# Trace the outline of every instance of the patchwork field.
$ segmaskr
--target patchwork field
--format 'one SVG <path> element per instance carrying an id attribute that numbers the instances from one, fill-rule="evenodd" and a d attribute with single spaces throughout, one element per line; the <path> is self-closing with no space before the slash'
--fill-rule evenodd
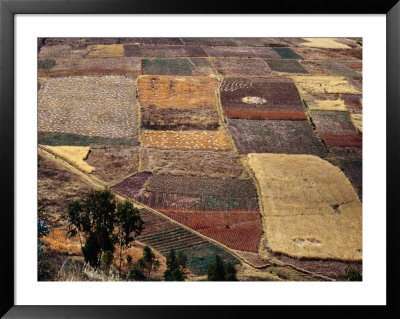
<path id="1" fill-rule="evenodd" d="M 362 38 L 38 38 L 38 206 L 44 208 L 43 218 L 55 231 L 45 238 L 47 246 L 57 258 L 56 267 L 63 256 L 75 256 L 83 264 L 83 255 L 77 238 L 67 239 L 66 209 L 69 201 L 81 199 L 94 187 L 107 186 L 120 200 L 127 199 L 140 208 L 145 227 L 133 247 L 123 251 L 124 258 L 129 254 L 139 260 L 143 245 L 149 245 L 163 264 L 152 278 L 161 278 L 167 266 L 165 257 L 171 249 L 184 252 L 188 258 L 189 280 L 204 280 L 216 255 L 235 265 L 239 280 L 334 280 L 350 266 L 362 273 L 362 134 L 363 130 L 362 93 Z M 122 268 L 128 270 L 128 262 L 124 260 Z"/>

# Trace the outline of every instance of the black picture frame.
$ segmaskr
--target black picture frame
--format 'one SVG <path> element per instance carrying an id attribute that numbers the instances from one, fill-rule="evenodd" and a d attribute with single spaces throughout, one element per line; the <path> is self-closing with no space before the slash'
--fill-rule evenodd
<path id="1" fill-rule="evenodd" d="M 368 315 L 383 318 L 400 317 L 397 290 L 400 278 L 396 272 L 396 251 L 399 238 L 397 229 L 399 225 L 398 218 L 399 207 L 397 199 L 398 191 L 397 185 L 399 176 L 397 166 L 400 160 L 399 149 L 400 124 L 399 120 L 400 94 L 399 82 L 400 32 L 400 3 L 396 0 L 385 1 L 359 0 L 352 1 L 330 0 L 293 1 L 254 3 L 250 1 L 243 3 L 219 2 L 206 0 L 202 1 L 122 0 L 56 0 L 50 1 L 28 0 L 0 0 L 1 45 L 0 94 L 0 148 L 3 152 L 0 157 L 0 179 L 2 187 L 1 200 L 1 270 L 0 277 L 1 303 L 0 314 L 6 318 L 154 318 L 175 317 L 179 318 L 230 317 L 246 317 L 256 311 L 265 316 L 318 316 L 323 315 L 349 317 Z M 386 208 L 387 232 L 387 278 L 381 278 L 387 282 L 387 306 L 357 306 L 353 307 L 343 306 L 291 306 L 287 307 L 269 306 L 242 306 L 238 307 L 216 306 L 16 306 L 14 302 L 15 289 L 14 284 L 14 175 L 15 171 L 14 138 L 14 14 L 69 14 L 144 14 L 148 13 L 157 14 L 181 13 L 190 14 L 252 13 L 273 14 L 327 14 L 385 14 L 387 21 L 386 37 L 387 43 L 387 114 L 386 123 L 387 127 L 386 154 L 387 199 Z M 382 214 L 386 212 L 376 212 Z"/>

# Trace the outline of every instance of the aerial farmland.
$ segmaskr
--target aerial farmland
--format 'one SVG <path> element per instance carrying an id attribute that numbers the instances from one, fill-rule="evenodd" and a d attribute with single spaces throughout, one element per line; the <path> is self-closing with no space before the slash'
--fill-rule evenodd
<path id="1" fill-rule="evenodd" d="M 362 275 L 362 38 L 38 38 L 38 133 L 38 281 L 360 281 Z"/>

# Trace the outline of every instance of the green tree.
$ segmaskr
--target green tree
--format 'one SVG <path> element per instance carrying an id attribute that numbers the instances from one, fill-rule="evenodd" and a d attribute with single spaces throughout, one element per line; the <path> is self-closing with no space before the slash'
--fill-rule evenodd
<path id="1" fill-rule="evenodd" d="M 117 206 L 116 216 L 117 220 L 117 225 L 118 229 L 117 238 L 119 245 L 120 250 L 119 261 L 119 275 L 121 275 L 122 253 L 122 249 L 125 247 L 129 247 L 134 240 L 136 236 L 140 234 L 144 223 L 140 216 L 138 209 L 134 207 L 132 203 L 125 201 L 123 204 L 119 203 Z"/>
<path id="2" fill-rule="evenodd" d="M 213 264 L 211 264 L 208 270 L 207 275 L 207 279 L 210 281 L 237 281 L 236 273 L 236 269 L 235 268 L 231 263 L 225 264 L 222 260 L 219 255 L 216 255 Z"/>
<path id="3" fill-rule="evenodd" d="M 187 257 L 180 251 L 177 257 L 174 250 L 171 250 L 167 256 L 167 269 L 164 273 L 164 279 L 167 281 L 184 281 L 186 278 L 186 269 Z"/>
<path id="4" fill-rule="evenodd" d="M 147 278 L 149 278 L 150 280 L 151 275 L 151 271 L 159 269 L 160 263 L 156 258 L 155 254 L 151 251 L 150 247 L 146 246 L 143 249 L 143 257 L 140 258 L 137 263 L 138 263 L 139 268 L 147 272 Z"/>
<path id="5" fill-rule="evenodd" d="M 69 203 L 68 207 L 69 233 L 72 237 L 78 233 L 85 260 L 93 267 L 99 267 L 101 263 L 104 252 L 107 251 L 114 253 L 115 249 L 115 245 L 118 241 L 120 247 L 129 245 L 134 239 L 131 234 L 137 235 L 141 230 L 142 221 L 138 211 L 132 204 L 127 202 L 116 205 L 114 196 L 109 189 L 102 190 L 91 190 L 83 202 L 74 201 Z M 81 238 L 83 234 L 85 238 L 85 243 L 83 246 Z"/>
<path id="6" fill-rule="evenodd" d="M 225 269 L 224 264 L 222 260 L 219 255 L 216 255 L 214 259 L 214 263 L 210 265 L 210 266 L 207 273 L 208 279 L 210 281 L 225 281 Z"/>

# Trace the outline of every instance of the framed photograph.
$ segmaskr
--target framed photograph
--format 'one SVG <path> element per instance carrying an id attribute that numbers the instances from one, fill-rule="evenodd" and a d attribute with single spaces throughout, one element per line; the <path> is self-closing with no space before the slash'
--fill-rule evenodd
<path id="1" fill-rule="evenodd" d="M 222 4 L 145 1 L 1 1 L 1 123 L 3 202 L 1 313 L 5 318 L 124 317 L 245 316 L 250 311 L 267 311 L 271 314 L 306 315 L 328 310 L 344 317 L 370 313 L 389 318 L 399 313 L 394 294 L 397 282 L 394 270 L 396 213 L 395 186 L 398 159 L 399 51 L 400 6 L 395 0 L 381 3 L 354 1 L 350 5 L 340 1 L 274 4 L 224 8 Z"/>

